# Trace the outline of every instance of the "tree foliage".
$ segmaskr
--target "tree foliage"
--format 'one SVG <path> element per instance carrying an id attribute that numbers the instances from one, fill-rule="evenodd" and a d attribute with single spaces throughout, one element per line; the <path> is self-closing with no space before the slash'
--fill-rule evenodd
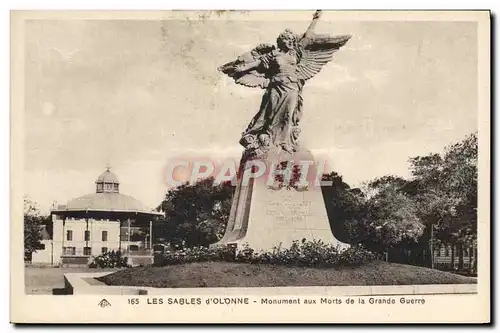
<path id="1" fill-rule="evenodd" d="M 372 187 L 376 187 L 378 190 L 367 202 L 368 219 L 369 223 L 367 226 L 367 243 L 372 243 L 371 247 L 379 248 L 379 250 L 398 246 L 403 242 L 417 242 L 424 230 L 424 226 L 422 222 L 418 217 L 416 203 L 403 190 L 405 183 L 399 178 L 395 178 L 390 182 L 384 182 L 376 181 L 371 184 Z"/>
<path id="2" fill-rule="evenodd" d="M 434 154 L 410 159 L 412 175 L 412 182 L 415 186 L 414 197 L 417 203 L 420 216 L 426 222 L 428 229 L 433 228 L 436 233 L 435 243 L 455 244 L 456 243 L 468 246 L 475 246 L 477 232 L 477 132 L 459 142 L 446 147 L 443 154 Z"/>
<path id="3" fill-rule="evenodd" d="M 331 181 L 331 186 L 322 186 L 322 191 L 326 209 L 332 230 L 336 238 L 344 242 L 356 244 L 362 242 L 363 237 L 365 236 L 360 227 L 364 222 L 366 218 L 365 194 L 358 188 L 352 188 L 343 180 L 342 176 L 335 172 L 323 175 L 322 180 L 327 181 Z"/>
<path id="4" fill-rule="evenodd" d="M 323 188 L 324 197 L 332 228 L 336 237 L 341 240 L 353 244 L 361 244 L 374 252 L 384 252 L 389 248 L 398 246 L 404 242 L 416 242 L 422 233 L 424 228 L 417 216 L 415 204 L 404 190 L 408 185 L 408 181 L 402 178 L 393 176 L 385 176 L 374 180 L 368 183 L 364 191 L 358 188 L 350 188 L 336 172 L 323 176 L 323 179 L 332 181 L 332 186 Z"/>
<path id="5" fill-rule="evenodd" d="M 46 217 L 42 216 L 35 203 L 28 198 L 26 196 L 24 199 L 24 252 L 25 260 L 31 261 L 32 253 L 37 251 L 43 249 L 42 239 L 43 237 L 42 233 L 42 229 L 43 223 L 46 221 Z"/>
<path id="6" fill-rule="evenodd" d="M 340 225 L 347 234 L 349 243 L 361 244 L 373 251 L 382 252 L 392 249 L 398 250 L 412 249 L 414 254 L 441 243 L 458 245 L 468 247 L 475 247 L 477 236 L 477 134 L 473 133 L 463 140 L 445 148 L 442 154 L 434 153 L 423 156 L 418 156 L 410 159 L 411 179 L 390 175 L 381 177 L 368 182 L 360 194 L 358 189 L 352 189 L 343 181 L 341 176 L 335 173 L 327 175 L 323 179 L 333 181 L 333 186 L 323 189 L 327 208 L 333 231 Z M 431 258 L 427 253 L 426 260 Z"/>
<path id="7" fill-rule="evenodd" d="M 231 206 L 231 200 L 234 189 L 229 182 L 214 186 L 214 178 L 208 178 L 199 181 L 194 185 L 186 184 L 167 192 L 165 198 L 159 207 L 165 213 L 165 217 L 154 234 L 168 242 L 179 243 L 184 243 L 186 247 L 199 246 L 205 246 L 216 242 L 223 236 L 229 215 Z"/>

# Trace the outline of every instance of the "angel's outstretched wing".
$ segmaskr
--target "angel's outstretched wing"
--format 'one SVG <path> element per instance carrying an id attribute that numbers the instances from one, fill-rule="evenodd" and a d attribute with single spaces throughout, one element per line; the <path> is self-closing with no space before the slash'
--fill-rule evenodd
<path id="1" fill-rule="evenodd" d="M 298 78 L 304 80 L 308 80 L 317 74 L 325 64 L 332 60 L 334 53 L 347 43 L 351 36 L 345 35 L 347 36 L 324 37 L 320 36 L 316 36 L 312 39 L 304 46 L 299 48 L 299 52 L 300 60 L 297 66 L 297 70 Z"/>
<path id="2" fill-rule="evenodd" d="M 264 66 L 260 65 L 247 71 L 238 71 L 238 66 L 243 66 L 258 61 L 263 56 L 271 52 L 275 49 L 274 45 L 266 44 L 262 44 L 252 50 L 241 55 L 234 61 L 225 64 L 219 67 L 218 69 L 225 74 L 234 79 L 237 84 L 243 85 L 249 87 L 255 87 L 266 88 L 269 82 L 269 80 L 266 75 L 266 71 Z"/>

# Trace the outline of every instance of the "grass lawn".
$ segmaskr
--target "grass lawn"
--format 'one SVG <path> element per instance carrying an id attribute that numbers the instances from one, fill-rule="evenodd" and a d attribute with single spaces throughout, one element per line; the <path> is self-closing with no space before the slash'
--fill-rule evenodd
<path id="1" fill-rule="evenodd" d="M 161 267 L 139 267 L 122 270 L 97 279 L 109 285 L 121 285 L 175 288 L 212 287 L 265 287 L 288 286 L 342 286 L 365 285 L 398 285 L 421 284 L 461 284 L 476 283 L 475 279 L 436 270 L 414 266 L 375 261 L 358 267 L 331 269 L 325 269 L 263 265 L 221 262 L 194 263 Z"/>
<path id="2" fill-rule="evenodd" d="M 89 272 L 112 271 L 116 271 L 116 269 L 92 269 L 84 267 L 80 268 L 68 268 L 46 267 L 25 267 L 25 294 L 53 294 L 55 290 L 64 288 L 64 274 L 72 272 Z"/>

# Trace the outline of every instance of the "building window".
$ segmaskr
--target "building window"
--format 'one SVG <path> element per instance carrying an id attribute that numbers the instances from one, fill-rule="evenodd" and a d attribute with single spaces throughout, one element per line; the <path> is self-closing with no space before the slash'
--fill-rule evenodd
<path id="1" fill-rule="evenodd" d="M 440 247 L 436 249 L 435 250 L 436 256 L 439 257 L 441 256 L 441 247 Z"/>
<path id="2" fill-rule="evenodd" d="M 468 257 L 468 250 L 466 247 L 463 251 L 463 256 Z"/>
<path id="3" fill-rule="evenodd" d="M 73 234 L 72 230 L 67 230 L 66 236 L 66 240 L 68 241 L 72 241 L 73 235 Z"/>
<path id="4" fill-rule="evenodd" d="M 41 244 L 39 249 L 41 250 L 45 250 L 45 244 Z"/>
<path id="5" fill-rule="evenodd" d="M 63 254 L 66 255 L 75 255 L 76 251 L 75 247 L 63 247 Z"/>
<path id="6" fill-rule="evenodd" d="M 129 251 L 138 251 L 139 249 L 138 245 L 129 245 Z"/>
<path id="7" fill-rule="evenodd" d="M 102 183 L 98 183 L 97 186 L 97 192 L 102 192 L 103 190 L 103 185 Z"/>
<path id="8" fill-rule="evenodd" d="M 102 231 L 102 241 L 105 242 L 108 240 L 108 232 L 106 231 Z"/>
<path id="9" fill-rule="evenodd" d="M 102 247 L 101 249 L 101 253 L 104 254 L 108 252 L 108 248 L 106 247 Z"/>
<path id="10" fill-rule="evenodd" d="M 89 230 L 85 230 L 85 236 L 84 234 L 85 241 L 90 241 L 90 232 Z"/>
<path id="11" fill-rule="evenodd" d="M 450 255 L 449 250 L 450 250 L 448 246 L 446 246 L 445 249 L 445 256 L 448 257 Z"/>
<path id="12" fill-rule="evenodd" d="M 84 247 L 84 255 L 88 256 L 91 255 L 91 247 Z"/>
<path id="13" fill-rule="evenodd" d="M 120 185 L 116 184 L 113 184 L 115 192 L 116 190 L 117 192 L 119 188 L 117 187 Z"/>

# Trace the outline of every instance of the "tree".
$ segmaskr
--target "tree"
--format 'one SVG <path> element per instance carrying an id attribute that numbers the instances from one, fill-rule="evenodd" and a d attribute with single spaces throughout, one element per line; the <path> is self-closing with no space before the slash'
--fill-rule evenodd
<path id="1" fill-rule="evenodd" d="M 358 188 L 351 188 L 348 184 L 343 181 L 342 176 L 335 172 L 330 172 L 332 173 L 323 175 L 322 180 L 332 182 L 330 186 L 322 186 L 322 192 L 324 201 L 332 231 L 337 239 L 344 242 L 354 244 L 362 243 L 365 236 L 364 227 L 366 211 L 366 201 L 365 194 Z"/>
<path id="2" fill-rule="evenodd" d="M 391 176 L 386 176 L 381 178 L 376 179 L 368 184 L 371 194 L 367 201 L 366 207 L 367 210 L 365 228 L 366 239 L 363 241 L 366 247 L 378 252 L 389 252 L 394 249 L 398 250 L 392 252 L 401 252 L 410 243 L 417 243 L 425 228 L 422 222 L 417 215 L 417 207 L 414 201 L 405 191 L 412 185 L 402 178 Z M 400 255 L 399 261 L 403 260 L 404 255 Z"/>
<path id="3" fill-rule="evenodd" d="M 165 198 L 159 208 L 166 213 L 163 223 L 159 223 L 160 228 L 155 231 L 156 236 L 166 241 L 176 243 L 183 243 L 188 247 L 201 245 L 206 246 L 216 242 L 223 236 L 229 216 L 234 188 L 229 182 L 214 186 L 214 178 L 208 178 L 199 181 L 193 185 L 185 184 L 167 192 Z"/>
<path id="4" fill-rule="evenodd" d="M 42 242 L 42 229 L 43 223 L 45 219 L 40 213 L 35 203 L 26 197 L 24 199 L 24 253 L 25 261 L 31 261 L 32 253 L 44 248 Z"/>
<path id="5" fill-rule="evenodd" d="M 410 185 L 408 181 L 400 177 L 386 176 L 373 180 L 362 190 L 358 188 L 352 188 L 344 182 L 339 174 L 333 172 L 323 176 L 323 180 L 327 180 L 332 182 L 331 186 L 322 187 L 323 196 L 333 232 L 339 240 L 353 244 L 361 244 L 373 251 L 380 253 L 387 253 L 389 249 L 398 249 L 416 242 L 424 229 L 421 221 L 417 218 L 415 205 L 410 196 L 405 192 Z"/>
<path id="6" fill-rule="evenodd" d="M 431 154 L 421 157 L 417 157 L 410 159 L 413 189 L 412 194 L 418 206 L 419 215 L 426 224 L 426 241 L 429 245 L 430 259 L 430 266 L 433 267 L 433 248 L 441 244 L 452 245 L 452 268 L 454 264 L 454 245 L 458 244 L 459 256 L 459 269 L 463 264 L 461 252 L 463 246 L 476 248 L 477 237 L 477 133 L 473 133 L 463 140 L 459 142 L 446 147 L 443 154 Z"/>
<path id="7" fill-rule="evenodd" d="M 463 267 L 463 248 L 477 248 L 477 243 L 477 156 L 478 150 L 477 133 L 473 133 L 461 141 L 446 148 L 444 158 L 443 177 L 446 183 L 446 190 L 447 194 L 455 204 L 454 207 L 454 214 L 446 226 L 452 234 L 457 246 L 459 262 L 457 267 L 460 271 Z"/>

